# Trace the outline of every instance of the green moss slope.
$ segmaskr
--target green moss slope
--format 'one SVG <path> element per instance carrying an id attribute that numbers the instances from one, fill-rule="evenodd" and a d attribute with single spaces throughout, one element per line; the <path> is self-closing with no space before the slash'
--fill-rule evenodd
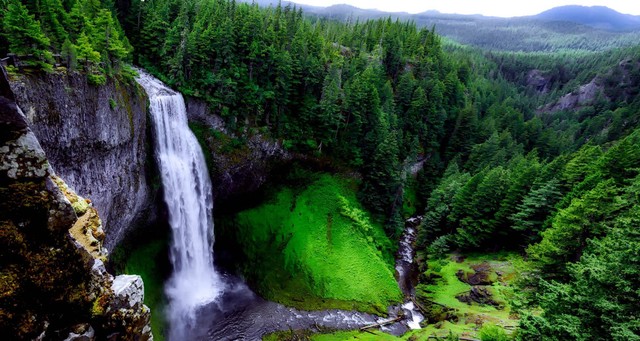
<path id="1" fill-rule="evenodd" d="M 300 189 L 284 188 L 279 191 L 265 204 L 239 213 L 235 220 L 240 243 L 248 259 L 246 271 L 260 292 L 269 299 L 305 309 L 339 308 L 384 313 L 388 304 L 401 300 L 401 293 L 394 278 L 392 244 L 383 231 L 381 225 L 373 221 L 357 201 L 354 188 L 348 181 L 327 175 L 321 175 L 307 187 Z"/>

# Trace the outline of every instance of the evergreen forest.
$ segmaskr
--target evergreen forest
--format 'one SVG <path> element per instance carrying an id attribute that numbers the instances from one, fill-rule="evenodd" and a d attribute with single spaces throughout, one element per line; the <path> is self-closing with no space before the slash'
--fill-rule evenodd
<path id="1" fill-rule="evenodd" d="M 420 216 L 414 245 L 418 274 L 413 300 L 424 316 L 423 329 L 395 337 L 380 331 L 284 331 L 264 337 L 276 340 L 408 339 L 493 340 L 640 340 L 640 46 L 637 42 L 611 43 L 611 39 L 580 40 L 579 48 L 531 47 L 500 48 L 500 44 L 512 44 L 498 32 L 476 32 L 496 43 L 478 47 L 438 35 L 438 27 L 421 17 L 342 18 L 310 14 L 288 2 L 269 6 L 227 0 L 0 0 L 0 57 L 11 56 L 18 64 L 5 66 L 10 77 L 56 74 L 80 75 L 96 88 L 114 81 L 132 85 L 140 67 L 185 96 L 205 103 L 208 115 L 219 117 L 226 129 L 221 133 L 198 124 L 190 125 L 205 151 L 247 159 L 246 146 L 255 138 L 272 141 L 300 162 L 282 171 L 261 195 L 265 202 L 246 204 L 216 202 L 216 239 L 239 246 L 238 271 L 261 297 L 287 305 L 312 310 L 336 308 L 382 314 L 402 296 L 392 280 L 394 256 L 408 218 Z M 459 303 L 461 291 L 477 292 L 471 277 L 478 264 L 489 264 L 499 276 L 486 285 L 492 299 Z M 304 251 L 325 236 L 340 254 Z M 152 310 L 163 305 L 161 290 L 145 278 Z M 152 319 L 156 339 L 162 339 L 162 318 Z M 357 226 L 358 238 L 340 232 L 344 226 Z M 326 226 L 318 238 L 305 224 Z M 470 285 L 457 292 L 450 286 L 459 280 Z M 121 271 L 135 263 L 119 264 L 115 255 L 113 266 Z M 146 252 L 117 250 L 129 257 Z M 223 167 L 207 158 L 210 170 Z M 286 229 L 272 232 L 282 221 Z M 509 262 L 509 270 L 498 269 Z"/>

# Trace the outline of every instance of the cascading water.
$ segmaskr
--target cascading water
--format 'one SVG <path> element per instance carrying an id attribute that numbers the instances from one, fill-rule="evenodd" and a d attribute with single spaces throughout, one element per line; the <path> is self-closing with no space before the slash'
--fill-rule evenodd
<path id="1" fill-rule="evenodd" d="M 414 288 L 417 272 L 416 265 L 413 260 L 415 253 L 413 246 L 417 236 L 417 232 L 416 227 L 422 222 L 423 216 L 409 218 L 405 223 L 405 229 L 400 240 L 397 259 L 395 268 L 397 272 L 398 282 L 401 289 L 405 295 L 410 298 L 414 296 Z M 408 300 L 401 306 L 408 318 L 407 324 L 410 329 L 420 329 L 420 323 L 425 319 L 416 307 L 413 300 Z"/>
<path id="2" fill-rule="evenodd" d="M 171 341 L 188 339 L 189 332 L 194 328 L 197 308 L 216 299 L 222 292 L 223 284 L 213 265 L 213 244 L 214 240 L 212 210 L 213 206 L 212 189 L 203 153 L 195 137 L 188 127 L 185 103 L 181 94 L 170 89 L 157 79 L 139 70 L 138 82 L 146 91 L 150 100 L 150 108 L 156 140 L 155 153 L 159 165 L 164 192 L 164 199 L 168 208 L 170 225 L 172 229 L 172 240 L 170 254 L 174 272 L 164 288 L 169 299 L 168 314 Z"/>

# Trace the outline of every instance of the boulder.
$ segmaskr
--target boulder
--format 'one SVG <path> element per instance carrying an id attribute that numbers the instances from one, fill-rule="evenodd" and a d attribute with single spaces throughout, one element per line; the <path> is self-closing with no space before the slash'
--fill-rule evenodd
<path id="1" fill-rule="evenodd" d="M 471 266 L 473 273 L 466 272 L 462 270 L 458 270 L 456 274 L 457 278 L 461 281 L 468 284 L 473 285 L 491 285 L 497 281 L 497 275 L 488 263 L 484 262 L 480 264 L 475 264 Z"/>
<path id="2" fill-rule="evenodd" d="M 474 303 L 484 305 L 491 305 L 501 309 L 502 305 L 493 299 L 493 295 L 490 289 L 484 286 L 473 286 L 469 292 L 461 294 L 455 297 L 460 301 L 466 303 L 470 305 Z"/>

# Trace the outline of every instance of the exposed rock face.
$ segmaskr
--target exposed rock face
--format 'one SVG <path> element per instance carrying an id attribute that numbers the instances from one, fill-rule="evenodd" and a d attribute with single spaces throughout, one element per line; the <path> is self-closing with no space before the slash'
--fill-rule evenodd
<path id="1" fill-rule="evenodd" d="M 465 283 L 472 285 L 491 285 L 498 280 L 498 276 L 488 263 L 484 262 L 483 263 L 477 264 L 471 266 L 473 273 L 469 273 L 462 270 L 459 270 L 456 274 L 459 280 Z"/>
<path id="2" fill-rule="evenodd" d="M 44 153 L 21 111 L 14 101 L 2 69 L 0 80 L 0 174 L 0 277 L 0 335 L 7 340 L 25 339 L 84 340 L 104 339 L 113 336 L 120 340 L 148 340 L 152 338 L 148 324 L 150 316 L 149 309 L 143 306 L 141 281 L 129 290 L 115 290 L 113 283 L 121 282 L 107 272 L 101 259 L 105 256 L 101 246 L 104 236 L 96 210 L 89 202 L 61 184 L 62 180 L 54 176 Z"/>
<path id="3" fill-rule="evenodd" d="M 239 139 L 229 134 L 225 127 L 224 122 L 221 118 L 210 113 L 205 103 L 192 98 L 186 98 L 187 113 L 189 121 L 201 125 L 206 130 L 199 138 L 205 140 L 204 152 L 210 154 L 206 157 L 210 161 L 208 165 L 212 180 L 214 195 L 218 200 L 253 192 L 262 186 L 267 180 L 268 175 L 274 164 L 291 159 L 292 155 L 285 151 L 279 143 L 268 140 L 259 135 L 243 138 L 241 143 L 236 143 Z"/>
<path id="4" fill-rule="evenodd" d="M 540 93 L 547 93 L 551 86 L 551 79 L 539 70 L 533 69 L 527 73 L 526 82 L 527 86 L 535 90 Z"/>
<path id="5" fill-rule="evenodd" d="M 147 101 L 145 93 L 135 85 L 111 80 L 105 85 L 96 87 L 88 84 L 84 75 L 56 73 L 36 76 L 22 75 L 10 82 L 18 104 L 23 110 L 31 128 L 40 142 L 55 172 L 82 196 L 90 199 L 101 215 L 107 235 L 104 245 L 109 249 L 113 248 L 131 227 L 146 222 L 153 210 L 155 192 L 150 185 L 149 157 L 146 106 Z"/>
<path id="6" fill-rule="evenodd" d="M 556 102 L 545 106 L 541 111 L 544 112 L 555 112 L 563 110 L 575 110 L 592 104 L 598 95 L 603 93 L 605 87 L 600 84 L 600 80 L 598 78 L 594 78 L 590 83 L 580 86 L 577 90 L 562 97 Z"/>
<path id="7" fill-rule="evenodd" d="M 473 286 L 469 292 L 461 294 L 455 297 L 460 301 L 468 304 L 477 303 L 483 305 L 491 305 L 497 308 L 501 309 L 502 305 L 494 300 L 493 295 L 489 288 L 485 286 Z"/>

